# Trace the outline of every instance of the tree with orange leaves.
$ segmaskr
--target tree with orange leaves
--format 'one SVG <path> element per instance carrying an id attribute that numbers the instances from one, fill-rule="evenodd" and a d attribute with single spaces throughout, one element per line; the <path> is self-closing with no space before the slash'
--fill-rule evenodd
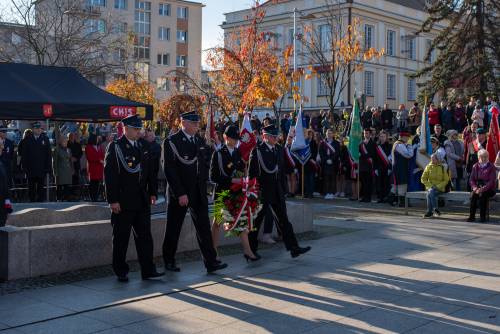
<path id="1" fill-rule="evenodd" d="M 290 87 L 289 78 L 289 61 L 291 54 L 291 47 L 286 48 L 281 56 L 272 44 L 272 33 L 262 31 L 261 24 L 265 16 L 265 12 L 256 1 L 252 11 L 252 16 L 247 19 L 249 23 L 240 27 L 229 33 L 226 38 L 224 47 L 217 47 L 210 50 L 207 55 L 207 64 L 215 70 L 210 73 L 211 84 L 215 98 L 220 108 L 227 112 L 237 111 L 241 115 L 245 110 L 250 111 L 259 106 L 277 108 L 275 103 L 286 94 Z"/>
<path id="2" fill-rule="evenodd" d="M 159 103 L 155 96 L 155 90 L 153 86 L 147 81 L 139 80 L 135 77 L 133 75 L 129 75 L 127 78 L 114 80 L 107 85 L 105 89 L 109 92 L 113 94 L 124 98 L 133 101 L 153 105 L 155 114 L 159 111 L 160 104 Z"/>
<path id="3" fill-rule="evenodd" d="M 304 57 L 307 64 L 310 64 L 305 79 L 310 79 L 314 77 L 319 77 L 325 88 L 326 98 L 330 111 L 332 112 L 342 96 L 342 93 L 349 83 L 353 74 L 362 70 L 364 61 L 365 62 L 380 58 L 384 53 L 384 49 L 378 50 L 372 47 L 366 49 L 361 41 L 361 35 L 359 29 L 359 19 L 355 18 L 351 24 L 346 25 L 343 21 L 342 14 L 337 1 L 325 0 L 326 4 L 326 9 L 322 12 L 321 20 L 326 23 L 317 29 L 310 26 L 304 26 L 305 34 L 295 37 L 302 43 L 304 50 Z"/>

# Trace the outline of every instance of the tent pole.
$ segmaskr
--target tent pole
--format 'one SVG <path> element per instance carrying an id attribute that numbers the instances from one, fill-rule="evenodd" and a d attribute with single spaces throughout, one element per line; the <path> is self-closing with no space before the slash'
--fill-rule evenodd
<path id="1" fill-rule="evenodd" d="M 302 185 L 302 197 L 304 200 L 304 173 L 305 167 L 304 169 L 304 164 L 302 164 L 302 174 L 301 172 L 302 176 L 301 174 L 302 181 L 301 183 Z"/>
<path id="2" fill-rule="evenodd" d="M 46 178 L 46 192 L 47 202 L 50 202 L 50 173 L 47 173 Z M 46 125 L 47 137 L 48 137 L 49 125 L 49 118 L 47 118 L 46 121 Z M 50 146 L 50 138 L 47 139 L 49 140 L 49 148 Z"/>

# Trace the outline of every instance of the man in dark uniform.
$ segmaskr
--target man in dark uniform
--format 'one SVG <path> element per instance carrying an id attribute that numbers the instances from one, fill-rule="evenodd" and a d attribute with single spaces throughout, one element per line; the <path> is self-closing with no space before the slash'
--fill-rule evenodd
<path id="1" fill-rule="evenodd" d="M 51 148 L 49 139 L 45 133 L 43 133 L 40 122 L 34 122 L 32 125 L 33 136 L 28 138 L 23 146 L 21 161 L 23 171 L 26 173 L 28 180 L 28 186 L 29 198 L 31 202 L 41 202 L 45 200 L 45 193 L 44 185 L 47 174 L 51 172 L 52 159 Z"/>
<path id="2" fill-rule="evenodd" d="M 334 138 L 334 133 L 332 129 L 329 129 L 326 131 L 327 137 L 325 140 L 321 142 L 319 149 L 319 153 L 321 161 L 321 170 L 323 174 L 323 183 L 324 187 L 325 199 L 333 199 L 336 192 L 336 179 L 340 166 L 340 145 L 338 141 Z"/>
<path id="3" fill-rule="evenodd" d="M 134 229 L 134 236 L 138 257 L 141 267 L 141 275 L 144 280 L 161 276 L 164 273 L 158 273 L 153 262 L 153 241 L 151 233 L 151 220 L 150 205 L 155 203 L 157 196 L 157 178 L 152 172 L 150 154 L 147 147 L 139 140 L 142 126 L 142 121 L 136 114 L 122 120 L 125 130 L 124 135 L 118 140 L 110 143 L 106 152 L 104 170 L 106 193 L 108 202 L 112 211 L 111 220 L 113 231 L 113 269 L 120 282 L 128 282 L 129 265 L 125 262 L 131 229 Z"/>
<path id="4" fill-rule="evenodd" d="M 360 182 L 361 188 L 360 193 L 361 197 L 360 201 L 370 203 L 373 190 L 373 179 L 375 174 L 374 171 L 375 166 L 374 165 L 376 157 L 376 145 L 371 136 L 372 133 L 370 128 L 364 128 L 364 139 L 359 145 L 359 154 L 360 152 L 359 161 Z"/>
<path id="5" fill-rule="evenodd" d="M 2 153 L 0 157 L 0 161 L 3 163 L 5 171 L 7 178 L 7 184 L 9 188 L 12 187 L 12 163 L 14 155 L 14 145 L 13 141 L 6 137 L 7 131 L 5 127 L 0 130 L 0 140 L 3 144 L 3 149 Z"/>
<path id="6" fill-rule="evenodd" d="M 164 169 L 169 187 L 168 195 L 167 222 L 163 247 L 163 254 L 166 270 L 177 272 L 181 269 L 176 266 L 175 257 L 183 222 L 188 208 L 197 233 L 197 238 L 207 272 L 210 273 L 227 267 L 227 265 L 218 261 L 212 238 L 208 210 L 207 186 L 210 163 L 210 150 L 203 139 L 198 135 L 200 118 L 196 112 L 188 112 L 181 115 L 181 130 L 167 138 L 163 144 Z"/>
<path id="7" fill-rule="evenodd" d="M 263 134 L 264 140 L 253 149 L 250 155 L 249 174 L 249 178 L 257 178 L 261 192 L 261 199 L 263 207 L 256 218 L 254 223 L 255 231 L 251 232 L 249 236 L 250 245 L 253 252 L 257 257 L 258 243 L 257 239 L 260 227 L 269 208 L 273 209 L 276 219 L 276 225 L 281 234 L 287 250 L 290 251 L 292 257 L 294 258 L 309 251 L 311 247 L 300 247 L 295 236 L 292 225 L 288 219 L 285 198 L 285 176 L 283 175 L 284 167 L 284 157 L 283 148 L 277 144 L 278 129 L 272 124 L 263 128 Z"/>

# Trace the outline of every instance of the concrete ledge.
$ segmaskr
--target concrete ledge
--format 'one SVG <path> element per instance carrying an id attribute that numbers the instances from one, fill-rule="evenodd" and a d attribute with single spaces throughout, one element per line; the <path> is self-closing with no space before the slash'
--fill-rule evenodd
<path id="1" fill-rule="evenodd" d="M 106 207 L 99 209 L 89 205 L 67 211 L 65 217 L 64 212 L 52 213 L 58 219 L 41 226 L 8 226 L 0 228 L 0 279 L 8 280 L 59 273 L 111 264 L 112 230 L 109 218 L 109 211 Z M 312 208 L 303 202 L 291 202 L 287 203 L 288 215 L 293 224 L 296 234 L 313 230 L 313 217 Z M 189 251 L 198 249 L 196 233 L 190 218 L 188 214 L 184 222 L 180 238 L 178 252 Z M 166 222 L 166 216 L 162 214 L 152 215 L 152 232 L 154 243 L 154 256 L 161 256 Z M 105 209 L 107 213 L 106 219 L 82 222 L 66 222 L 77 217 L 79 212 L 96 211 L 95 215 L 105 214 L 100 209 Z M 138 259 L 132 237 L 129 244 L 128 260 Z M 240 242 L 238 238 L 228 238 L 220 237 L 220 245 L 236 244 Z M 39 223 L 46 220 L 37 219 L 36 209 L 23 214 L 30 215 L 32 221 Z M 46 217 L 51 215 L 45 211 Z"/>

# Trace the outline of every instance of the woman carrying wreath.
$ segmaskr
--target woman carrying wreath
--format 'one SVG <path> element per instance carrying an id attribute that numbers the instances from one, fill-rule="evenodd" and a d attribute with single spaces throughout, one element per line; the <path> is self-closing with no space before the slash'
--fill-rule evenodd
<path id="1" fill-rule="evenodd" d="M 236 146 L 240 137 L 238 127 L 231 125 L 225 128 L 224 135 L 223 134 L 225 144 L 218 150 L 213 153 L 211 161 L 210 176 L 211 181 L 217 184 L 216 186 L 215 195 L 216 210 L 220 210 L 217 205 L 217 199 L 221 196 L 228 196 L 231 188 L 234 185 L 241 184 L 245 169 L 245 164 L 241 157 L 240 151 Z M 250 231 L 249 221 L 243 221 L 239 220 L 231 231 L 231 233 L 239 236 L 242 244 L 244 256 L 247 261 L 256 261 L 261 258 L 252 252 L 249 242 L 248 235 Z M 221 222 L 215 218 L 212 227 L 212 236 L 214 248 L 217 249 L 220 234 Z M 237 206 L 238 202 L 233 204 Z"/>

